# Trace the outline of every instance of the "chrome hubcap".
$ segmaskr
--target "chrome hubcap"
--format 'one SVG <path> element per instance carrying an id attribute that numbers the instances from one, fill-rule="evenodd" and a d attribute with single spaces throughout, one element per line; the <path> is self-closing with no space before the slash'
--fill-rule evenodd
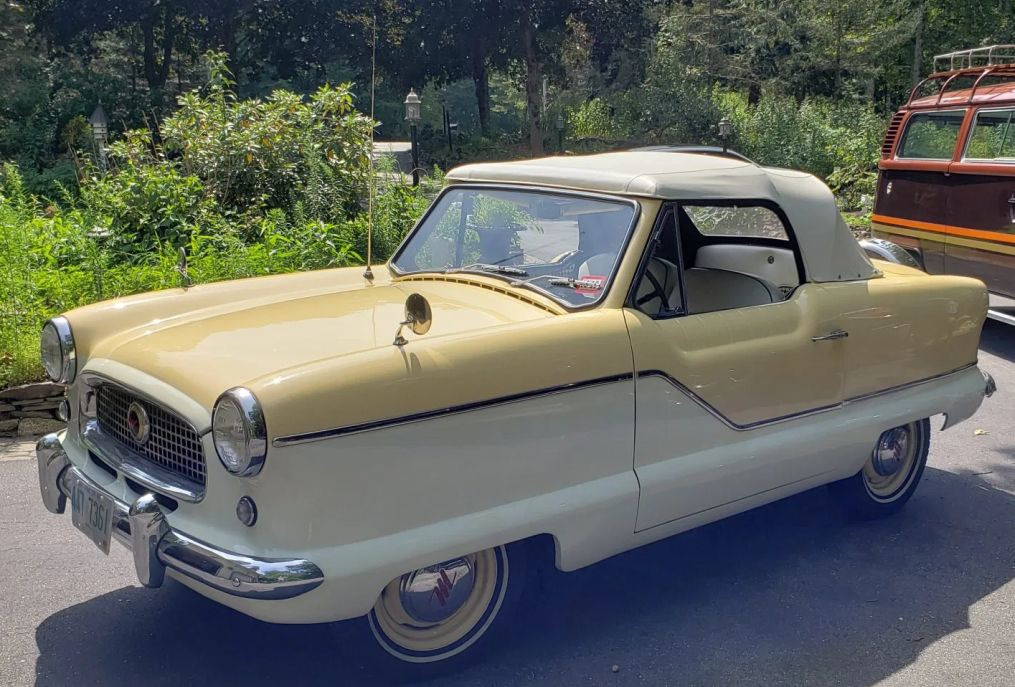
<path id="1" fill-rule="evenodd" d="M 910 436 L 908 428 L 904 427 L 897 427 L 882 434 L 872 456 L 872 467 L 879 476 L 890 477 L 898 473 L 907 461 Z"/>
<path id="2" fill-rule="evenodd" d="M 439 623 L 449 618 L 462 608 L 471 595 L 475 582 L 475 570 L 473 561 L 464 557 L 447 561 L 403 575 L 399 587 L 399 596 L 402 608 L 413 620 L 423 624 Z"/>

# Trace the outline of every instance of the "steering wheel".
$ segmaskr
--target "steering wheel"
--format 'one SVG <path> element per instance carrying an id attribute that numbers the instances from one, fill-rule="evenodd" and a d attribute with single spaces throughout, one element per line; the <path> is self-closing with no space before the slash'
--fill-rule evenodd
<path id="1" fill-rule="evenodd" d="M 647 265 L 644 275 L 648 280 L 653 290 L 636 300 L 636 305 L 641 306 L 657 297 L 661 300 L 661 311 L 668 311 L 671 309 L 664 289 Z"/>

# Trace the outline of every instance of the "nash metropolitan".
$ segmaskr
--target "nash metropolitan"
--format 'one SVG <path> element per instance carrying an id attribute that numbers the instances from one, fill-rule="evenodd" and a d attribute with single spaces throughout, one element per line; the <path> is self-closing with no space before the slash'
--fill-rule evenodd
<path id="1" fill-rule="evenodd" d="M 945 429 L 971 417 L 995 385 L 976 365 L 988 297 L 982 282 L 868 259 L 842 221 L 829 189 L 812 176 L 726 156 L 658 150 L 463 166 L 448 174 L 448 184 L 387 264 L 373 273 L 348 268 L 196 286 L 123 298 L 74 310 L 45 324 L 41 349 L 48 375 L 69 385 L 69 427 L 40 440 L 37 451 L 42 499 L 53 514 L 70 507 L 72 522 L 105 553 L 113 539 L 130 548 L 141 584 L 157 588 L 167 575 L 221 604 L 274 623 L 324 623 L 356 618 L 377 668 L 413 677 L 448 670 L 497 642 L 522 598 L 527 577 L 541 564 L 571 571 L 639 546 L 823 484 L 860 517 L 894 513 L 912 496 L 927 462 L 931 416 L 943 415 Z"/>

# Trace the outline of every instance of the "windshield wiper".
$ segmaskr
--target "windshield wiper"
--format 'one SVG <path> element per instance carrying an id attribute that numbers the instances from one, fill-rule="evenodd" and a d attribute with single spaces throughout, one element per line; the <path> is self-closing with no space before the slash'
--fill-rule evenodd
<path id="1" fill-rule="evenodd" d="M 543 274 L 527 280 L 518 280 L 511 282 L 511 286 L 520 286 L 528 284 L 542 278 L 547 278 L 549 286 L 562 286 L 577 289 L 599 289 L 603 288 L 605 280 L 599 279 L 576 279 Z"/>
<path id="2" fill-rule="evenodd" d="M 492 273 L 516 276 L 528 276 L 528 272 L 523 269 L 515 267 L 503 265 L 480 263 L 475 263 L 461 267 L 443 270 L 443 274 L 472 271 L 480 271 Z"/>
<path id="3" fill-rule="evenodd" d="M 576 289 L 602 289 L 605 280 L 597 279 L 554 278 L 547 281 L 550 286 L 564 286 Z"/>

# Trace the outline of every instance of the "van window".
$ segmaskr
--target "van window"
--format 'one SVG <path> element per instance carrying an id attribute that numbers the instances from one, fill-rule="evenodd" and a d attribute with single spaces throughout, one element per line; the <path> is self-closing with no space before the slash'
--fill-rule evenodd
<path id="1" fill-rule="evenodd" d="M 914 114 L 909 121 L 898 154 L 898 158 L 951 160 L 965 114 L 962 110 L 949 112 L 931 112 Z"/>
<path id="2" fill-rule="evenodd" d="M 1015 131 L 1012 127 L 1013 116 L 1015 109 L 1003 110 L 981 111 L 977 113 L 965 154 L 965 159 L 980 160 L 997 160 L 1011 162 L 1015 162 Z"/>

